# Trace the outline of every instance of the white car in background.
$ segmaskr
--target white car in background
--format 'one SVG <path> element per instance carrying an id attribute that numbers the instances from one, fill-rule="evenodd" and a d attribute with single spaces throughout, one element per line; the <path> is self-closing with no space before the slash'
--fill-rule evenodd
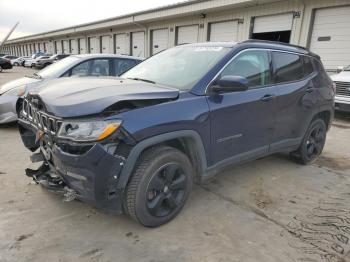
<path id="1" fill-rule="evenodd" d="M 130 68 L 141 62 L 144 58 L 121 55 L 107 54 L 87 54 L 83 55 L 72 55 L 61 60 L 47 67 L 40 71 L 36 72 L 32 75 L 17 79 L 0 86 L 0 124 L 2 124 L 17 121 L 17 109 L 21 106 L 18 99 L 26 94 L 30 90 L 36 87 L 45 81 L 62 77 L 73 77 L 96 76 L 119 76 Z"/>
<path id="2" fill-rule="evenodd" d="M 24 66 L 27 67 L 35 67 L 35 64 L 37 60 L 42 59 L 46 59 L 50 57 L 52 55 L 43 55 L 45 56 L 41 56 L 31 59 L 26 59 L 24 63 Z"/>
<path id="3" fill-rule="evenodd" d="M 15 59 L 13 59 L 11 60 L 11 64 L 14 66 L 18 66 L 22 65 L 22 62 L 23 64 L 25 60 L 30 59 L 30 57 L 28 56 L 21 56 L 23 57 L 19 57 Z"/>
<path id="4" fill-rule="evenodd" d="M 343 68 L 341 72 L 337 74 L 331 76 L 332 79 L 336 85 L 335 107 L 336 110 L 340 111 L 349 112 L 350 114 L 350 65 L 348 66 Z"/>

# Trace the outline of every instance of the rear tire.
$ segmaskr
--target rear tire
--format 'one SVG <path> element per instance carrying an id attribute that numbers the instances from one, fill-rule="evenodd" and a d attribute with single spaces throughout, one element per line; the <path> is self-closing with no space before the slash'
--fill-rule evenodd
<path id="1" fill-rule="evenodd" d="M 126 191 L 124 207 L 127 214 L 136 221 L 147 227 L 156 227 L 166 223 L 173 219 L 181 210 L 189 196 L 193 182 L 193 169 L 190 161 L 187 156 L 180 151 L 174 148 L 166 146 L 157 146 L 144 152 L 138 162 L 131 177 L 128 185 Z"/>
<path id="2" fill-rule="evenodd" d="M 325 123 L 323 119 L 318 118 L 318 119 L 313 120 L 308 129 L 305 135 L 299 148 L 293 155 L 297 157 L 300 162 L 305 165 L 309 164 L 315 161 L 322 152 L 325 144 L 327 128 Z"/>

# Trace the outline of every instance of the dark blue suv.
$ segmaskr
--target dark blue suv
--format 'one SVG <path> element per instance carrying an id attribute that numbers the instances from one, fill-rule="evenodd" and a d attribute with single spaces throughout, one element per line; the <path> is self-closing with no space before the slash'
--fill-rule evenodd
<path id="1" fill-rule="evenodd" d="M 126 213 L 145 226 L 154 227 L 166 223 L 178 214 L 188 198 L 193 182 L 200 182 L 214 175 L 227 166 L 252 160 L 278 152 L 289 152 L 305 164 L 311 163 L 321 154 L 334 113 L 334 86 L 324 69 L 318 56 L 300 47 L 264 41 L 247 41 L 239 43 L 207 43 L 183 45 L 169 49 L 150 58 L 126 72 L 119 78 L 88 78 L 60 79 L 45 83 L 40 89 L 31 92 L 26 96 L 20 113 L 19 128 L 24 144 L 32 151 L 39 151 L 32 156 L 32 162 L 44 162 L 38 170 L 27 169 L 26 174 L 51 190 L 62 192 L 67 200 L 76 198 L 113 213 Z"/>

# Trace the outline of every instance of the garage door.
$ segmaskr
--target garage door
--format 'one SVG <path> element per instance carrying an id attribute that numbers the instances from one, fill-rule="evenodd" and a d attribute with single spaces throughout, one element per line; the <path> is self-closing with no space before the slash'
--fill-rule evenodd
<path id="1" fill-rule="evenodd" d="M 144 32 L 134 32 L 136 33 L 132 33 L 132 45 L 131 51 L 132 49 L 132 55 L 135 56 L 140 57 L 144 57 L 144 53 L 145 45 L 144 46 L 145 41 L 145 37 Z"/>
<path id="2" fill-rule="evenodd" d="M 78 49 L 78 41 L 75 39 L 71 39 L 70 42 L 71 49 L 70 52 L 72 54 L 78 54 L 79 50 Z"/>
<path id="3" fill-rule="evenodd" d="M 63 47 L 63 53 L 67 54 L 70 53 L 69 47 L 69 43 L 68 40 L 64 40 L 62 41 Z"/>
<path id="4" fill-rule="evenodd" d="M 211 23 L 210 26 L 210 30 L 209 41 L 235 41 L 237 40 L 238 30 L 238 22 L 236 21 L 224 21 L 226 22 L 221 22 Z"/>
<path id="5" fill-rule="evenodd" d="M 99 44 L 99 37 L 89 37 L 89 53 L 100 53 Z"/>
<path id="6" fill-rule="evenodd" d="M 87 52 L 86 47 L 86 43 L 85 38 L 80 38 L 78 39 L 79 45 L 79 54 L 86 54 Z"/>
<path id="7" fill-rule="evenodd" d="M 177 28 L 177 45 L 182 44 L 189 43 L 193 43 L 198 42 L 198 29 L 199 29 L 198 25 L 192 25 L 190 26 L 181 26 Z"/>
<path id="8" fill-rule="evenodd" d="M 102 46 L 101 47 L 102 53 L 111 53 L 110 42 L 110 36 L 102 36 L 101 38 L 101 42 Z"/>
<path id="9" fill-rule="evenodd" d="M 50 54 L 54 54 L 55 52 L 54 51 L 53 42 L 51 41 L 52 42 L 47 42 L 46 45 L 47 52 Z"/>
<path id="10" fill-rule="evenodd" d="M 129 47 L 127 43 L 127 36 L 124 32 L 123 34 L 116 34 L 115 37 L 115 46 L 116 54 L 124 54 L 129 55 Z"/>
<path id="11" fill-rule="evenodd" d="M 56 53 L 58 54 L 62 54 L 62 45 L 61 41 L 55 41 L 56 49 Z"/>
<path id="12" fill-rule="evenodd" d="M 152 30 L 152 45 L 151 49 L 152 53 L 151 54 L 153 55 L 159 52 L 168 48 L 169 34 L 168 29 L 158 29 L 156 30 Z"/>
<path id="13" fill-rule="evenodd" d="M 322 9 L 316 11 L 312 32 L 310 46 L 310 50 L 321 56 L 321 58 L 326 69 L 331 71 L 336 69 L 339 66 L 345 66 L 350 64 L 350 6 L 346 7 Z"/>
<path id="14" fill-rule="evenodd" d="M 273 15 L 269 16 L 255 17 L 254 22 L 253 33 L 262 33 L 271 32 L 284 31 L 288 31 L 292 30 L 293 20 L 293 14 L 291 13 L 286 13 L 288 14 L 283 14 Z"/>

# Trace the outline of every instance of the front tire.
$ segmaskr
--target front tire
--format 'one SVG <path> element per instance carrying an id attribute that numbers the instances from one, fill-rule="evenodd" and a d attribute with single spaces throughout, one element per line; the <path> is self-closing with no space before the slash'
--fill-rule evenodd
<path id="1" fill-rule="evenodd" d="M 180 151 L 174 148 L 166 146 L 159 146 L 150 149 L 144 152 L 138 162 L 127 186 L 124 206 L 126 213 L 138 222 L 147 227 L 156 227 L 166 223 L 173 219 L 181 210 L 189 196 L 193 182 L 193 169 L 190 161 L 187 156 Z"/>
<path id="2" fill-rule="evenodd" d="M 318 118 L 313 121 L 310 125 L 305 135 L 299 148 L 295 154 L 302 164 L 306 165 L 311 163 L 315 161 L 322 152 L 325 144 L 327 128 L 325 123 L 323 119 Z"/>

